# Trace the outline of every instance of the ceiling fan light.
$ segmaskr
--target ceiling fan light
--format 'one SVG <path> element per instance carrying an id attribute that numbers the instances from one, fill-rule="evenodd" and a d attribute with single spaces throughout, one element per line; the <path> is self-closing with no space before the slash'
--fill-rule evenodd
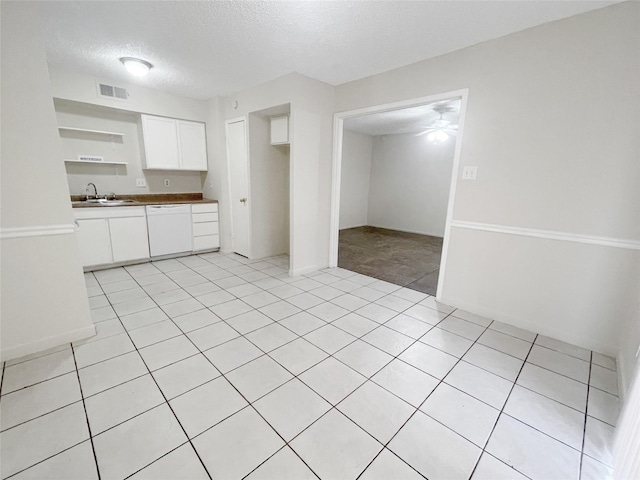
<path id="1" fill-rule="evenodd" d="M 427 134 L 427 140 L 436 144 L 446 141 L 449 137 L 449 135 L 444 131 L 440 129 Z"/>
<path id="2" fill-rule="evenodd" d="M 128 72 L 135 76 L 140 77 L 147 75 L 149 71 L 153 66 L 152 64 L 146 61 L 139 59 L 131 57 L 121 57 L 120 60 L 126 68 Z"/>

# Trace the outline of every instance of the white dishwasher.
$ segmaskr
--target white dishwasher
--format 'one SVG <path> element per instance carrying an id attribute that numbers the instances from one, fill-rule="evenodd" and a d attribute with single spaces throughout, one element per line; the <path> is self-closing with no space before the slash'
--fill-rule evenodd
<path id="1" fill-rule="evenodd" d="M 151 257 L 190 252 L 192 251 L 192 235 L 191 204 L 182 204 L 180 205 L 150 205 L 146 207 L 150 253 Z"/>

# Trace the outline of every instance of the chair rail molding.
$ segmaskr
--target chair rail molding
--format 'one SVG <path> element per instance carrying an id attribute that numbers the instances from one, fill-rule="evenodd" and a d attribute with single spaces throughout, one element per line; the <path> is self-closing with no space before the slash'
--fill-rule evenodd
<path id="1" fill-rule="evenodd" d="M 43 225 L 19 227 L 4 227 L 0 228 L 0 239 L 28 237 L 35 237 L 57 235 L 71 234 L 75 232 L 76 228 L 74 224 L 70 223 L 71 224 Z"/>
<path id="2" fill-rule="evenodd" d="M 504 234 L 563 241 L 603 246 L 626 249 L 636 250 L 640 250 L 640 241 L 610 237 L 604 237 L 548 230 L 509 226 L 476 222 L 453 220 L 450 226 L 457 228 L 476 230 Z"/>

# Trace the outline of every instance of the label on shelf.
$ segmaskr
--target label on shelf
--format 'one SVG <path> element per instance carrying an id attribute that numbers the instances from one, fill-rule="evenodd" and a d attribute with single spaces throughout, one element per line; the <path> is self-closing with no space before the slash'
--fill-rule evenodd
<path id="1" fill-rule="evenodd" d="M 93 162 L 104 162 L 104 157 L 100 156 L 90 155 L 78 155 L 78 160 L 82 161 Z"/>

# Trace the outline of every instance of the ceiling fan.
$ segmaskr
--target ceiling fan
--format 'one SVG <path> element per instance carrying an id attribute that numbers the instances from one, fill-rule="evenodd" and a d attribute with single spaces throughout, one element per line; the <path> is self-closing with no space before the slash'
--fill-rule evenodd
<path id="1" fill-rule="evenodd" d="M 427 135 L 427 140 L 434 143 L 440 143 L 446 141 L 451 136 L 455 136 L 457 133 L 458 125 L 454 125 L 448 120 L 443 119 L 443 114 L 455 110 L 447 105 L 434 105 L 433 110 L 440 115 L 440 118 L 428 126 L 424 127 L 425 130 L 415 135 L 418 136 Z"/>

